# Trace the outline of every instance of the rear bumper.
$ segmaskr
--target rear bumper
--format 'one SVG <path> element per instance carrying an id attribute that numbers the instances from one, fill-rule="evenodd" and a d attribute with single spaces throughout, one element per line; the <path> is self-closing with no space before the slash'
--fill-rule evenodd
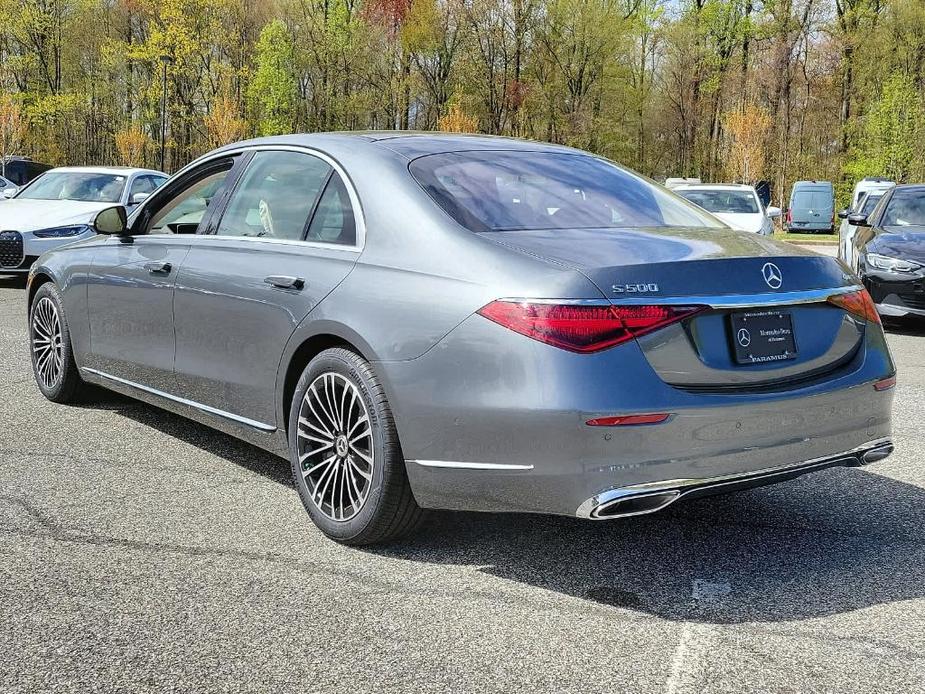
<path id="1" fill-rule="evenodd" d="M 792 479 L 802 475 L 837 466 L 858 467 L 884 459 L 892 453 L 893 445 L 890 439 L 886 438 L 868 442 L 849 451 L 834 455 L 769 469 L 705 479 L 682 479 L 615 488 L 600 492 L 582 503 L 575 512 L 578 517 L 599 520 L 603 520 L 647 514 L 658 511 L 683 498 L 696 498 L 767 485 Z"/>
<path id="2" fill-rule="evenodd" d="M 718 480 L 759 481 L 769 470 L 793 472 L 813 461 L 846 460 L 846 453 L 890 438 L 892 390 L 878 391 L 872 385 L 895 371 L 880 330 L 868 330 L 854 360 L 818 381 L 778 391 L 702 393 L 669 386 L 655 372 L 636 343 L 591 355 L 576 355 L 529 340 L 477 316 L 465 322 L 425 355 L 412 361 L 376 363 L 388 388 L 415 498 L 424 507 L 464 510 L 541 512 L 573 516 L 588 500 L 609 490 L 687 480 L 714 483 Z M 591 427 L 586 420 L 602 416 L 654 412 L 671 413 L 667 422 L 642 426 Z"/>

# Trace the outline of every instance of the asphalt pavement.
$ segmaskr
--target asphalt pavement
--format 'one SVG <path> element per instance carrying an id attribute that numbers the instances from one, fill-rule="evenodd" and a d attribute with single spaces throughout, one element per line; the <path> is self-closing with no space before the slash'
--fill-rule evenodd
<path id="1" fill-rule="evenodd" d="M 864 469 L 832 469 L 772 487 L 680 504 L 659 515 L 606 523 L 527 515 L 435 514 L 419 536 L 384 550 L 350 549 L 327 540 L 310 524 L 291 485 L 287 462 L 208 428 L 102 390 L 86 406 L 59 406 L 45 401 L 33 383 L 29 364 L 22 284 L 0 279 L 0 655 L 0 691 L 5 692 L 584 692 L 925 692 L 925 326 L 904 325 L 888 334 L 900 370 L 894 412 L 895 455 Z"/>

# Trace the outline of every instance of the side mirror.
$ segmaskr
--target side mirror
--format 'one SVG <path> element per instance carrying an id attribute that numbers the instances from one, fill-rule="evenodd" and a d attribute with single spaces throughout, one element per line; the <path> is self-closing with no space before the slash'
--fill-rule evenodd
<path id="1" fill-rule="evenodd" d="M 860 214 L 851 214 L 847 215 L 847 219 L 848 223 L 854 226 L 859 227 L 868 227 L 870 226 L 867 215 L 858 213 Z"/>
<path id="2" fill-rule="evenodd" d="M 769 218 L 777 218 L 781 216 L 782 210 L 778 207 L 774 206 L 770 206 L 766 208 L 766 216 Z"/>
<path id="3" fill-rule="evenodd" d="M 6 188 L 2 191 L 2 197 L 6 199 L 13 198 L 16 194 L 19 189 L 15 186 L 11 186 Z"/>
<path id="4" fill-rule="evenodd" d="M 839 219 L 845 219 L 847 218 L 849 214 L 849 210 L 846 208 L 840 211 L 839 210 L 838 215 L 837 215 Z"/>
<path id="5" fill-rule="evenodd" d="M 92 225 L 98 234 L 117 235 L 123 235 L 127 230 L 127 214 L 124 206 L 118 206 L 107 208 L 99 212 L 93 220 Z"/>
<path id="6" fill-rule="evenodd" d="M 139 204 L 145 200 L 150 196 L 150 193 L 143 192 L 139 192 L 132 195 L 130 199 L 129 204 L 133 206 Z"/>

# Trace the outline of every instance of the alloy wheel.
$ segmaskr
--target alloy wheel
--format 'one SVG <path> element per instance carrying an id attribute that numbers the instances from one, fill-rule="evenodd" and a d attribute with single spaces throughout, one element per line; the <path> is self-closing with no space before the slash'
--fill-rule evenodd
<path id="1" fill-rule="evenodd" d="M 37 301 L 32 314 L 32 338 L 33 360 L 36 375 L 46 389 L 51 389 L 57 384 L 63 371 L 64 361 L 63 339 L 60 319 L 57 307 L 49 297 L 42 297 Z"/>
<path id="2" fill-rule="evenodd" d="M 348 379 L 336 372 L 327 372 L 318 376 L 307 389 L 300 407 L 297 434 L 299 467 L 313 503 L 326 516 L 335 521 L 347 521 L 360 512 L 370 493 L 375 463 L 371 423 L 366 405 L 357 387 Z"/>

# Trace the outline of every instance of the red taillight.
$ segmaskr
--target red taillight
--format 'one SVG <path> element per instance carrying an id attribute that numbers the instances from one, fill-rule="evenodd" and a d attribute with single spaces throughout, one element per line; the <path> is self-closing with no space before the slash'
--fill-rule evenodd
<path id="1" fill-rule="evenodd" d="M 881 320 L 874 303 L 870 295 L 865 288 L 858 291 L 845 294 L 836 295 L 829 298 L 828 302 L 833 304 L 856 316 L 868 321 L 875 323 L 880 324 Z"/>
<path id="2" fill-rule="evenodd" d="M 791 209 L 788 209 L 786 213 L 786 221 L 788 225 L 792 223 L 792 213 Z"/>
<path id="3" fill-rule="evenodd" d="M 609 427 L 614 426 L 641 425 L 658 424 L 666 421 L 671 417 L 670 413 L 649 413 L 651 414 L 628 415 L 604 417 L 597 418 L 586 421 L 586 425 L 591 426 L 605 426 Z"/>
<path id="4" fill-rule="evenodd" d="M 579 353 L 595 352 L 617 345 L 681 320 L 704 309 L 700 306 L 663 306 L 659 305 L 625 306 L 532 303 L 528 302 L 495 301 L 478 310 L 479 314 L 516 332 L 553 346 Z"/>

